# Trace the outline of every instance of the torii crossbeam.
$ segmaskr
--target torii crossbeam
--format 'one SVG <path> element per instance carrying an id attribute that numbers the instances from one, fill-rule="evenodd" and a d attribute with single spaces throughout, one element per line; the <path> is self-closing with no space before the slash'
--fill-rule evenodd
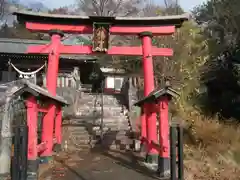
<path id="1" fill-rule="evenodd" d="M 50 33 L 51 37 L 51 43 L 47 45 L 33 46 L 29 46 L 27 53 L 38 53 L 49 54 L 47 77 L 47 87 L 50 93 L 56 95 L 57 78 L 58 72 L 59 54 L 82 54 L 97 55 L 101 54 L 116 55 L 143 55 L 144 87 L 144 96 L 148 96 L 154 89 L 154 78 L 152 56 L 173 56 L 173 50 L 169 48 L 159 48 L 152 46 L 152 36 L 172 35 L 176 29 L 182 26 L 182 23 L 188 19 L 188 15 L 148 17 L 101 17 L 57 15 L 53 15 L 41 13 L 37 13 L 22 11 L 24 12 L 14 12 L 13 14 L 17 16 L 19 22 L 25 23 L 27 29 L 31 31 Z M 152 104 L 146 104 L 141 108 L 144 109 L 141 120 L 142 124 L 141 134 L 142 138 L 147 139 L 148 149 L 148 156 L 147 160 L 151 162 L 156 157 L 158 157 L 158 151 L 155 147 L 151 145 L 151 141 L 156 142 L 158 138 L 156 124 L 156 114 L 151 111 L 153 108 Z M 93 42 L 92 46 L 85 46 L 73 45 L 69 46 L 61 44 L 61 39 L 65 33 L 76 34 L 93 34 Z M 111 46 L 110 41 L 110 35 L 136 35 L 140 37 L 142 41 L 142 45 L 137 47 L 126 47 Z M 43 156 L 51 156 L 52 152 L 52 131 L 50 130 L 53 126 L 53 117 L 54 111 L 50 111 L 49 120 L 44 123 L 44 128 L 48 129 L 49 131 L 41 137 L 47 142 L 48 149 L 43 154 Z M 169 137 L 168 130 L 169 127 L 165 127 L 167 130 L 163 132 L 160 132 L 160 137 Z M 162 159 L 169 159 L 169 147 L 164 147 L 167 152 L 167 157 L 161 154 Z M 168 138 L 159 138 L 165 141 L 168 141 Z M 168 142 L 160 143 L 169 144 Z M 164 125 L 169 124 L 165 122 Z"/>

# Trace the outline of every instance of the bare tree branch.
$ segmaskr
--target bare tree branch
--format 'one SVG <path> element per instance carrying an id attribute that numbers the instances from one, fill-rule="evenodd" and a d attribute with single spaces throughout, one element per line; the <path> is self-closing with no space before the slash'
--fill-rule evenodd
<path id="1" fill-rule="evenodd" d="M 129 15 L 133 16 L 137 15 L 141 6 L 143 2 L 143 0 L 97 0 L 77 0 L 79 8 L 78 9 L 79 11 L 83 11 L 87 15 L 107 16 L 117 16 L 115 15 L 122 16 L 129 16 Z"/>
<path id="2" fill-rule="evenodd" d="M 0 16 L 1 20 L 2 18 L 5 14 L 6 10 L 6 1 L 4 0 L 0 0 Z"/>

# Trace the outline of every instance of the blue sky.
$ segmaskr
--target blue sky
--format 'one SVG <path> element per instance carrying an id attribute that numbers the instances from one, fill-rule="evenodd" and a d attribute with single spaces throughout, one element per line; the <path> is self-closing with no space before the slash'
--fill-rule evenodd
<path id="1" fill-rule="evenodd" d="M 42 0 L 43 3 L 47 5 L 49 6 L 47 7 L 55 8 L 66 5 L 73 4 L 74 4 L 75 0 Z M 190 10 L 197 5 L 198 5 L 206 1 L 207 0 L 178 0 L 181 5 L 184 9 L 185 11 L 189 11 Z M 156 3 L 160 3 L 164 1 L 161 0 L 155 0 Z"/>
<path id="2" fill-rule="evenodd" d="M 184 9 L 185 11 L 189 11 L 190 10 L 196 6 L 207 1 L 208 0 L 179 0 L 179 1 L 181 5 Z"/>

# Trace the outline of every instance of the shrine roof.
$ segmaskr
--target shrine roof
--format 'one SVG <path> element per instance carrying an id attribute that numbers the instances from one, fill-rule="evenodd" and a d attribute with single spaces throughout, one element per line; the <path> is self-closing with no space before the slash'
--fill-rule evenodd
<path id="1" fill-rule="evenodd" d="M 49 43 L 49 41 L 43 40 L 38 40 L 20 39 L 2 38 L 0 38 L 0 56 L 14 56 L 14 54 L 19 57 L 24 57 L 24 58 L 28 57 L 32 58 L 31 57 L 46 59 L 49 57 L 47 55 L 35 54 L 26 54 L 25 52 L 27 51 L 27 47 L 33 45 L 44 45 Z M 84 55 L 62 55 L 59 57 L 65 59 L 84 60 L 95 60 L 98 58 L 94 56 Z"/>
<path id="2" fill-rule="evenodd" d="M 8 83 L 2 84 L 0 84 L 0 93 L 1 97 L 0 101 L 2 101 L 8 97 L 17 96 L 21 95 L 26 92 L 33 95 L 33 96 L 38 97 L 38 96 L 47 98 L 56 102 L 62 105 L 69 105 L 69 104 L 63 97 L 56 95 L 58 96 L 53 96 L 45 89 L 37 85 L 36 85 L 25 79 L 19 79 L 21 80 L 13 81 Z"/>
<path id="3" fill-rule="evenodd" d="M 157 102 L 161 97 L 166 96 L 170 99 L 169 100 L 173 97 L 177 98 L 179 95 L 179 93 L 170 87 L 164 87 L 166 88 L 158 89 L 157 89 L 153 91 L 147 96 L 140 100 L 135 103 L 134 102 L 134 106 L 139 106 L 140 108 L 143 104 L 148 103 L 152 103 L 156 102 L 157 104 Z"/>
<path id="4" fill-rule="evenodd" d="M 171 16 L 167 16 L 145 17 L 111 17 L 89 16 L 81 16 L 73 15 L 51 14 L 38 12 L 26 11 L 16 11 L 18 12 L 13 12 L 13 15 L 16 15 L 19 22 L 35 22 L 51 24 L 56 24 L 75 25 L 79 24 L 80 25 L 92 25 L 94 21 L 95 22 L 110 23 L 110 24 L 126 26 L 128 25 L 139 26 L 145 26 L 170 25 L 174 25 L 177 27 L 181 27 L 182 23 L 187 20 L 189 19 L 189 14 L 175 15 Z"/>

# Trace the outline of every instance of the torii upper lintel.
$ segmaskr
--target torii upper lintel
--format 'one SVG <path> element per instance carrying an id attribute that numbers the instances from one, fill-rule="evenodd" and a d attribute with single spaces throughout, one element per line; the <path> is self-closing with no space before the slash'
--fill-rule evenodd
<path id="1" fill-rule="evenodd" d="M 118 26 L 176 26 L 174 27 L 179 28 L 181 27 L 183 22 L 188 20 L 189 18 L 189 14 L 176 15 L 168 16 L 143 17 L 114 17 L 90 16 L 86 16 L 66 15 L 58 14 L 38 13 L 30 11 L 16 11 L 18 12 L 13 12 L 13 15 L 16 15 L 18 21 L 23 23 L 28 22 L 43 23 L 48 24 L 81 25 L 90 25 L 90 26 L 94 23 L 106 23 Z"/>

